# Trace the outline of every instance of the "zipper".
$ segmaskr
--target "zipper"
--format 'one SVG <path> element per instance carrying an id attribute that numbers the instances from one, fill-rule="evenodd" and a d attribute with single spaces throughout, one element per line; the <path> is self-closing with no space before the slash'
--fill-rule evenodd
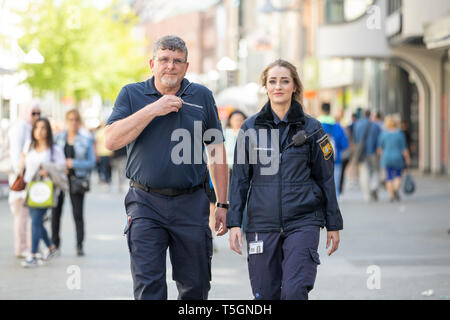
<path id="1" fill-rule="evenodd" d="M 280 153 L 279 166 L 280 170 L 279 168 L 279 210 L 280 228 L 280 232 L 282 233 L 284 232 L 283 228 L 284 229 L 282 217 L 282 196 L 281 198 L 282 192 L 282 182 L 281 184 L 282 178 L 282 172 L 281 174 L 282 166 L 282 153 Z"/>

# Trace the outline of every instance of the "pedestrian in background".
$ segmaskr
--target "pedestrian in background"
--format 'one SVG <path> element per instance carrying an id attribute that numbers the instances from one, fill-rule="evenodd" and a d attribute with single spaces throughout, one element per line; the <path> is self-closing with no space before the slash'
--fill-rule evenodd
<path id="1" fill-rule="evenodd" d="M 378 138 L 378 152 L 381 159 L 381 167 L 385 169 L 386 175 L 386 188 L 389 194 L 390 201 L 400 201 L 399 191 L 402 179 L 402 172 L 410 163 L 410 155 L 407 146 L 406 138 L 403 132 L 399 130 L 399 125 L 397 120 L 391 116 L 385 117 L 385 129 Z"/>
<path id="2" fill-rule="evenodd" d="M 226 153 L 227 155 L 227 162 L 229 169 L 229 181 L 231 181 L 234 158 L 234 152 L 238 135 L 242 125 L 247 118 L 247 117 L 242 111 L 238 110 L 233 110 L 235 111 L 231 112 L 227 120 L 227 124 L 224 133 Z M 246 217 L 246 210 L 243 215 L 242 230 L 245 233 Z M 229 190 L 228 195 L 230 195 L 231 182 L 229 184 Z"/>
<path id="3" fill-rule="evenodd" d="M 378 201 L 379 176 L 379 160 L 377 154 L 377 142 L 381 131 L 380 126 L 370 120 L 371 113 L 370 109 L 364 112 L 364 117 L 356 122 L 354 130 L 354 140 L 357 147 L 355 148 L 361 147 L 361 158 L 356 160 L 358 163 L 360 186 L 363 192 L 365 202 Z M 359 155 L 358 151 L 355 149 L 355 156 Z"/>
<path id="4" fill-rule="evenodd" d="M 156 41 L 150 63 L 153 77 L 146 81 L 127 85 L 122 88 L 116 100 L 105 131 L 106 147 L 112 151 L 127 146 L 127 176 L 130 180 L 130 188 L 125 198 L 127 224 L 125 229 L 130 257 L 135 299 L 167 300 L 166 265 L 166 255 L 169 248 L 174 280 L 176 281 L 180 299 L 207 299 L 211 280 L 212 236 L 209 226 L 209 203 L 204 186 L 207 176 L 207 164 L 202 152 L 207 152 L 208 159 L 217 159 L 208 164 L 217 199 L 215 216 L 216 224 L 215 229 L 218 236 L 226 233 L 227 190 L 228 172 L 222 130 L 213 96 L 210 90 L 201 85 L 189 82 L 185 77 L 189 64 L 186 43 L 178 36 L 166 36 Z M 183 149 L 183 159 L 175 159 L 173 153 L 180 142 L 173 140 L 177 133 L 185 137 L 187 150 Z M 218 133 L 211 139 L 205 133 Z"/>
<path id="5" fill-rule="evenodd" d="M 234 151 L 239 131 L 242 125 L 247 118 L 247 117 L 242 111 L 238 110 L 233 110 L 230 114 L 227 120 L 225 131 L 224 129 L 225 145 L 227 156 L 227 161 L 229 168 L 230 174 L 231 178 L 232 172 L 234 155 Z"/>
<path id="6" fill-rule="evenodd" d="M 65 165 L 65 160 L 64 153 L 58 146 L 53 143 L 53 136 L 51 127 L 49 121 L 45 118 L 40 118 L 34 122 L 31 134 L 31 141 L 29 146 L 25 146 L 25 150 L 23 158 L 23 162 L 26 169 L 24 176 L 24 180 L 27 184 L 31 182 L 36 175 L 47 177 L 49 173 L 42 167 L 47 163 L 54 163 L 57 165 Z M 38 208 L 30 207 L 29 211 L 31 219 L 32 239 L 31 255 L 26 258 L 21 264 L 26 268 L 35 267 L 37 264 L 36 253 L 37 255 L 40 240 L 43 240 L 49 251 L 45 259 L 48 260 L 57 254 L 56 246 L 52 243 L 44 226 L 44 217 L 48 208 Z"/>
<path id="7" fill-rule="evenodd" d="M 343 229 L 343 223 L 336 196 L 334 177 L 334 166 L 333 153 L 330 141 L 319 121 L 304 113 L 302 105 L 303 87 L 295 67 L 291 63 L 280 59 L 267 66 L 261 77 L 261 83 L 267 89 L 268 101 L 258 113 L 245 121 L 237 143 L 231 184 L 230 209 L 227 215 L 227 225 L 230 230 L 230 248 L 240 254 L 243 254 L 237 245 L 242 246 L 241 224 L 244 209 L 248 201 L 246 232 L 250 281 L 255 299 L 308 299 L 308 295 L 314 286 L 319 259 L 318 248 L 321 227 L 327 227 L 327 248 L 332 244 L 329 255 L 338 250 L 339 238 L 339 230 Z M 262 169 L 267 167 L 267 162 L 260 156 L 250 162 L 250 153 L 256 150 L 264 150 L 271 153 L 272 162 L 279 160 L 278 171 L 265 174 Z M 261 132 L 268 137 L 245 138 L 248 132 Z M 303 143 L 293 144 L 293 137 L 299 133 Z M 279 132 L 278 141 L 272 141 L 274 132 Z M 236 154 L 244 148 L 245 155 Z"/>
<path id="8" fill-rule="evenodd" d="M 333 154 L 334 162 L 334 179 L 336 191 L 336 195 L 339 199 L 340 192 L 340 188 L 341 176 L 343 175 L 343 171 L 342 160 L 344 154 L 346 162 L 351 154 L 348 153 L 349 149 L 349 145 L 348 140 L 343 129 L 339 123 L 330 115 L 331 107 L 329 103 L 323 103 L 321 106 L 322 115 L 317 118 L 321 123 L 323 128 L 329 139 L 333 148 L 334 156 Z"/>
<path id="9" fill-rule="evenodd" d="M 126 180 L 126 174 L 127 154 L 126 147 L 123 147 L 119 149 L 114 151 L 111 160 L 112 176 L 112 180 L 116 179 L 117 183 L 117 189 L 119 193 L 122 193 L 123 187 Z"/>
<path id="10" fill-rule="evenodd" d="M 374 114 L 373 118 L 373 122 L 377 124 L 380 128 L 382 130 L 386 129 L 385 128 L 384 118 L 382 113 L 379 111 L 378 111 Z"/>
<path id="11" fill-rule="evenodd" d="M 351 122 L 346 128 L 346 134 L 348 138 L 349 142 L 350 153 L 350 157 L 348 160 L 348 166 L 347 173 L 349 182 L 348 184 L 350 188 L 358 186 L 358 163 L 355 162 L 355 158 L 353 156 L 355 152 L 355 148 L 356 148 L 354 140 L 354 129 L 357 119 L 357 113 L 352 113 L 351 118 Z M 340 186 L 341 194 L 344 189 L 345 170 L 343 170 L 343 174 L 341 175 L 341 179 Z"/>
<path id="12" fill-rule="evenodd" d="M 84 251 L 83 245 L 85 236 L 84 221 L 84 204 L 85 194 L 88 190 L 90 175 L 92 170 L 95 166 L 95 159 L 94 142 L 91 134 L 81 130 L 82 120 L 79 111 L 74 109 L 68 111 L 65 116 L 67 130 L 58 134 L 55 139 L 56 143 L 63 149 L 66 160 L 67 175 L 69 183 L 69 193 L 76 232 L 76 251 L 78 256 L 84 256 Z M 52 211 L 52 239 L 58 249 L 60 248 L 61 239 L 60 238 L 60 224 L 65 196 L 65 192 L 61 192 L 59 196 L 57 205 Z"/>
<path id="13" fill-rule="evenodd" d="M 111 159 L 113 152 L 109 150 L 105 147 L 104 138 L 104 133 L 105 125 L 103 122 L 95 133 L 95 149 L 96 161 L 98 172 L 100 182 L 103 182 L 110 186 L 112 176 Z"/>
<path id="14" fill-rule="evenodd" d="M 23 173 L 23 168 L 21 158 L 25 146 L 29 146 L 31 138 L 31 131 L 33 123 L 41 116 L 41 110 L 39 106 L 33 102 L 29 102 L 19 105 L 19 118 L 11 127 L 8 132 L 9 146 L 9 154 L 12 172 L 9 174 L 8 179 L 11 186 L 18 176 Z M 11 211 L 14 218 L 14 250 L 16 258 L 25 258 L 29 255 L 31 248 L 31 230 L 29 210 L 24 204 L 26 196 L 26 190 L 20 191 L 16 191 L 10 190 L 8 199 Z"/>

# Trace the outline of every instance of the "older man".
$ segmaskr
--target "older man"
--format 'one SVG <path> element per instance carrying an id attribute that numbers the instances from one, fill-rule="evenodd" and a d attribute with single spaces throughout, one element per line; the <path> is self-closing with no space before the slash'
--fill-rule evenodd
<path id="1" fill-rule="evenodd" d="M 33 123 L 41 116 L 41 110 L 38 104 L 34 101 L 30 101 L 19 105 L 19 116 L 17 121 L 11 127 L 9 131 L 9 151 L 12 167 L 12 171 L 9 175 L 9 181 L 11 185 L 24 168 L 20 166 L 22 155 L 26 146 L 28 146 L 31 140 L 31 131 Z M 17 258 L 26 258 L 31 248 L 31 227 L 28 207 L 23 206 L 26 196 L 26 190 L 22 191 L 9 191 L 9 199 L 10 209 L 14 217 L 14 250 Z"/>
<path id="2" fill-rule="evenodd" d="M 126 233 L 128 242 L 134 286 L 135 299 L 167 299 L 166 270 L 166 252 L 169 247 L 174 279 L 176 281 L 180 299 L 207 299 L 211 277 L 212 239 L 208 224 L 209 212 L 209 202 L 204 190 L 204 183 L 206 179 L 206 163 L 203 156 L 203 143 L 210 158 L 217 159 L 209 166 L 218 201 L 216 212 L 216 230 L 218 235 L 226 234 L 227 185 L 228 174 L 222 135 L 211 140 L 206 138 L 208 132 L 222 132 L 213 96 L 209 90 L 184 78 L 189 65 L 187 61 L 188 52 L 183 40 L 175 36 L 165 36 L 154 44 L 153 58 L 149 61 L 153 77 L 144 82 L 126 85 L 119 93 L 105 131 L 105 144 L 111 151 L 127 146 L 127 165 L 126 174 L 131 183 L 125 202 L 127 217 Z M 187 147 L 179 148 L 184 142 Z"/>

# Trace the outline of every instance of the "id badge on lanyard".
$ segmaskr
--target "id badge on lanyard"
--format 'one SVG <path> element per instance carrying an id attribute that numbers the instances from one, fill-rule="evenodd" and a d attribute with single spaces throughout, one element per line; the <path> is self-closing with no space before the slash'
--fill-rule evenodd
<path id="1" fill-rule="evenodd" d="M 262 240 L 258 241 L 258 233 L 255 233 L 255 240 L 250 242 L 249 243 L 249 254 L 262 254 L 263 252 L 263 242 Z"/>

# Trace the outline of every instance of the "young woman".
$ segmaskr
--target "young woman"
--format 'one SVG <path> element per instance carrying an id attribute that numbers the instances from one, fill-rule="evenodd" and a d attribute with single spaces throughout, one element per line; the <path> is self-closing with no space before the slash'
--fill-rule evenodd
<path id="1" fill-rule="evenodd" d="M 227 226 L 230 230 L 230 248 L 241 255 L 241 251 L 237 246 L 237 242 L 242 247 L 241 225 L 244 208 L 247 202 L 247 217 L 246 232 L 250 281 L 255 299 L 307 299 L 309 292 L 313 287 L 319 262 L 318 247 L 321 226 L 327 228 L 327 249 L 332 244 L 329 255 L 338 249 L 339 239 L 339 230 L 343 229 L 343 223 L 336 197 L 334 178 L 334 162 L 331 144 L 319 121 L 303 113 L 302 102 L 303 87 L 295 67 L 287 61 L 277 60 L 268 66 L 261 76 L 262 84 L 267 89 L 268 101 L 258 113 L 245 121 L 236 146 L 230 196 L 230 208 L 227 214 Z"/>
<path id="2" fill-rule="evenodd" d="M 72 210 L 76 228 L 76 239 L 77 243 L 76 250 L 78 256 L 83 256 L 84 224 L 83 213 L 85 190 L 75 190 L 74 186 L 72 181 L 76 178 L 82 178 L 88 181 L 91 172 L 95 165 L 95 159 L 94 142 L 93 137 L 81 131 L 81 117 L 78 110 L 74 109 L 67 112 L 65 117 L 67 129 L 56 136 L 56 142 L 64 151 L 66 159 L 66 166 L 68 174 L 70 199 L 72 206 Z M 52 216 L 52 240 L 59 249 L 60 246 L 60 234 L 59 236 L 61 214 L 65 195 L 62 192 L 59 197 L 57 207 L 53 209 Z"/>
<path id="3" fill-rule="evenodd" d="M 33 123 L 31 135 L 31 142 L 30 147 L 26 146 L 24 157 L 26 172 L 25 170 L 24 181 L 27 183 L 31 182 L 35 176 L 39 175 L 45 177 L 49 175 L 42 167 L 44 163 L 52 162 L 56 164 L 65 164 L 65 158 L 61 149 L 53 143 L 53 137 L 51 127 L 49 121 L 44 118 L 40 118 Z M 56 248 L 52 243 L 44 226 L 43 220 L 48 208 L 30 208 L 29 209 L 31 220 L 31 226 L 32 242 L 31 255 L 25 259 L 22 264 L 25 267 L 35 267 L 37 264 L 36 256 L 41 238 L 49 250 L 46 260 L 53 257 L 56 253 Z"/>
<path id="4" fill-rule="evenodd" d="M 399 123 L 391 116 L 387 116 L 385 119 L 385 129 L 378 138 L 378 153 L 381 158 L 381 165 L 386 171 L 386 188 L 389 194 L 390 200 L 391 202 L 396 201 L 400 201 L 399 191 L 401 184 L 403 169 L 410 164 L 410 157 L 406 141 L 406 138 L 403 132 L 399 130 Z"/>

